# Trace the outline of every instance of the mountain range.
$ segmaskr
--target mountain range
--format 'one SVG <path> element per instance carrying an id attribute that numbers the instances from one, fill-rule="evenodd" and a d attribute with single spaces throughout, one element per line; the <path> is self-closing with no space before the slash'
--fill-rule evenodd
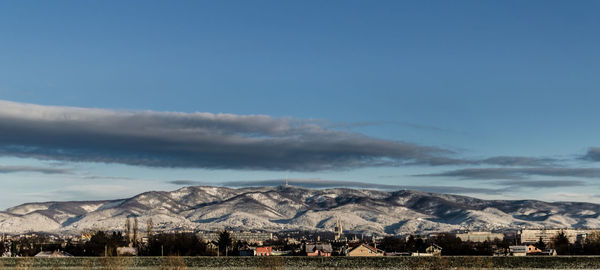
<path id="1" fill-rule="evenodd" d="M 463 196 L 406 190 L 386 191 L 342 188 L 320 189 L 310 189 L 291 186 L 234 188 L 207 186 L 189 186 L 171 192 L 157 191 L 146 192 L 129 198 L 116 200 L 26 203 L 0 212 L 0 232 L 14 234 L 29 232 L 39 232 L 75 234 L 91 230 L 124 230 L 126 217 L 138 216 L 141 232 L 146 231 L 145 222 L 151 218 L 156 231 L 192 230 L 211 231 L 224 229 L 273 231 L 292 230 L 311 230 L 332 231 L 338 218 L 346 232 L 371 233 L 382 235 L 419 233 L 460 230 L 503 230 L 527 227 L 566 228 L 600 228 L 600 205 L 580 202 L 547 202 L 532 200 L 486 200 Z"/>

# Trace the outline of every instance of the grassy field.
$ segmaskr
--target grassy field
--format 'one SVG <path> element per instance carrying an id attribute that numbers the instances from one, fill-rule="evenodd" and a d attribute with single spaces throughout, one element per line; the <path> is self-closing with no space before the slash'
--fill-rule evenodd
<path id="1" fill-rule="evenodd" d="M 320 269 L 451 269 L 529 269 L 533 268 L 544 269 L 600 269 L 600 257 L 590 256 L 574 257 L 570 256 L 544 257 L 478 257 L 454 256 L 452 257 L 361 257 L 331 257 L 325 258 L 303 257 L 83 257 L 61 258 L 0 258 L 0 270 L 7 269 L 143 269 Z"/>

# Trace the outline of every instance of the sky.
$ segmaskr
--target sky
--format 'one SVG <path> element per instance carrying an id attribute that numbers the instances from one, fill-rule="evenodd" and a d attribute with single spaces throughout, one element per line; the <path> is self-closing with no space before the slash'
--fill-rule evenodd
<path id="1" fill-rule="evenodd" d="M 0 209 L 34 201 L 119 199 L 149 190 L 172 190 L 188 185 L 246 186 L 279 184 L 285 178 L 299 185 L 322 188 L 340 186 L 445 192 L 489 199 L 535 199 L 549 201 L 583 201 L 600 203 L 600 126 L 598 122 L 600 93 L 600 1 L 229 1 L 76 1 L 0 1 Z"/>

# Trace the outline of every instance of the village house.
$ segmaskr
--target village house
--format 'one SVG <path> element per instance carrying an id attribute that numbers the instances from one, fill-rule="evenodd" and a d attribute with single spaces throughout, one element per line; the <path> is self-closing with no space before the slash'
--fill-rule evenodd
<path id="1" fill-rule="evenodd" d="M 438 246 L 440 245 L 433 244 L 426 248 L 426 252 L 424 253 L 417 252 L 413 253 L 412 252 L 412 256 L 441 256 L 442 251 L 442 247 Z"/>
<path id="2" fill-rule="evenodd" d="M 268 246 L 266 247 L 257 247 L 256 250 L 255 256 L 269 256 L 273 255 L 272 252 L 272 247 Z"/>
<path id="3" fill-rule="evenodd" d="M 37 258 L 44 257 L 53 257 L 51 258 L 60 257 L 70 257 L 74 256 L 66 252 L 58 250 L 54 250 L 56 251 L 42 251 L 36 254 L 34 257 L 39 257 Z"/>
<path id="4" fill-rule="evenodd" d="M 355 247 L 348 252 L 347 256 L 383 256 L 384 252 L 380 250 L 376 249 L 376 248 L 366 244 L 362 244 Z"/>
<path id="5" fill-rule="evenodd" d="M 557 255 L 556 250 L 552 249 L 542 250 L 533 245 L 522 245 L 520 246 L 510 246 L 509 248 L 510 252 L 509 255 L 514 256 L 531 256 L 535 255 L 550 256 L 555 256 Z"/>
<path id="6" fill-rule="evenodd" d="M 426 253 L 431 254 L 434 256 L 441 256 L 442 252 L 442 247 L 436 244 L 433 244 L 426 248 Z"/>
<path id="7" fill-rule="evenodd" d="M 527 248 L 527 252 L 526 252 L 527 254 L 536 253 L 540 253 L 543 251 L 541 250 L 540 249 L 533 245 L 528 245 Z"/>
<path id="8" fill-rule="evenodd" d="M 520 245 L 516 246 L 509 246 L 509 255 L 514 256 L 525 256 L 527 255 L 528 247 L 523 245 Z"/>
<path id="9" fill-rule="evenodd" d="M 324 243 L 306 244 L 305 242 L 303 250 L 307 257 L 308 256 L 331 256 L 333 250 L 331 244 L 329 243 Z"/>

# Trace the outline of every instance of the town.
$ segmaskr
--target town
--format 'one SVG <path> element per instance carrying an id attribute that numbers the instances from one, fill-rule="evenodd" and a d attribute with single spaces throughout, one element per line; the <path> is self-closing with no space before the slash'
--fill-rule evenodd
<path id="1" fill-rule="evenodd" d="M 482 256 L 545 256 L 568 255 L 600 255 L 600 229 L 539 228 L 507 230 L 502 232 L 464 231 L 430 233 L 421 235 L 400 235 L 390 236 L 368 235 L 344 231 L 342 222 L 338 219 L 331 231 L 286 231 L 278 232 L 221 230 L 216 232 L 194 231 L 154 231 L 152 219 L 147 219 L 142 227 L 137 217 L 125 219 L 123 229 L 90 231 L 75 235 L 57 235 L 45 233 L 30 233 L 15 235 L 2 234 L 0 238 L 2 257 L 29 257 L 118 256 L 324 256 L 447 256 L 475 255 Z"/>

